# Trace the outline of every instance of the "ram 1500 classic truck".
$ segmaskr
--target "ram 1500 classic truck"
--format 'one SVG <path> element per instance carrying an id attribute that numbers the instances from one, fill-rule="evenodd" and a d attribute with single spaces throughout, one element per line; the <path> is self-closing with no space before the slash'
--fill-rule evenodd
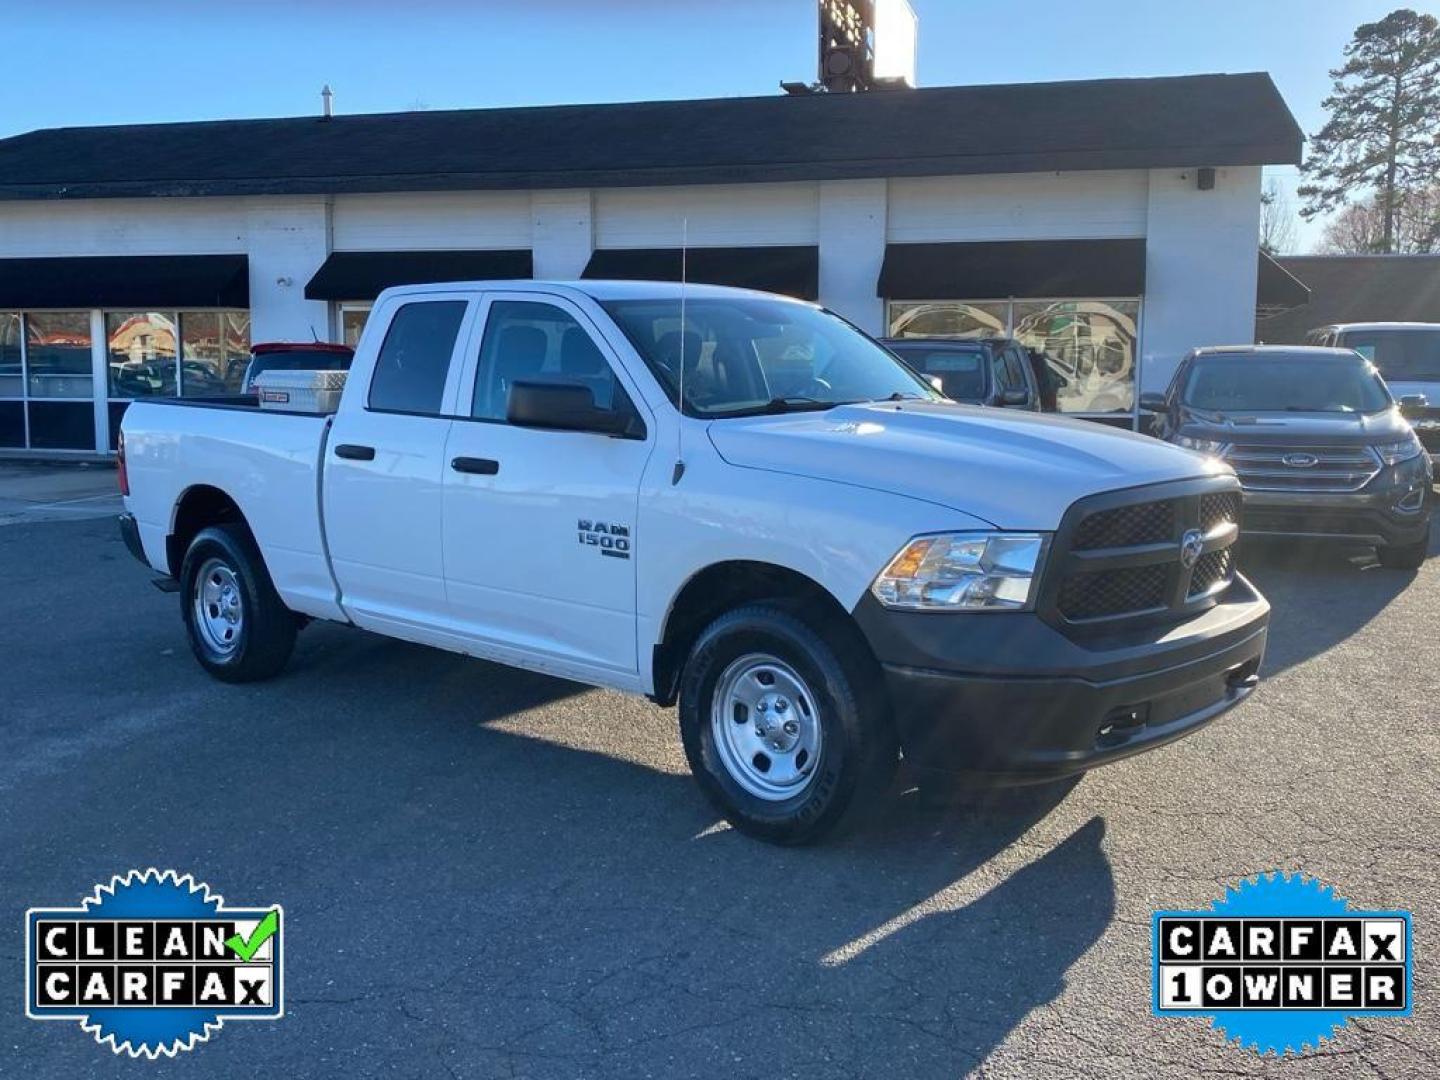
<path id="1" fill-rule="evenodd" d="M 238 682 L 276 675 L 305 622 L 320 618 L 677 705 L 683 745 L 698 785 L 739 830 L 782 844 L 816 840 L 886 786 L 901 754 L 923 783 L 978 771 L 1021 782 L 1073 773 L 1178 739 L 1242 701 L 1258 682 L 1269 607 L 1233 564 L 1242 493 L 1230 467 L 1184 449 L 1101 425 L 949 403 L 885 349 L 837 316 L 807 303 L 737 289 L 634 282 L 550 283 L 527 281 L 396 287 L 378 297 L 334 415 L 297 414 L 216 402 L 136 401 L 123 419 L 121 531 L 133 553 L 176 584 L 193 653 L 214 677 Z"/>

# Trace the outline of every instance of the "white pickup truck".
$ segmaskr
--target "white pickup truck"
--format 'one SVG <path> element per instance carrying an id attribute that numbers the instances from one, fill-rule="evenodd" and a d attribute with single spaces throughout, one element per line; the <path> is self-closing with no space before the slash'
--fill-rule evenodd
<path id="1" fill-rule="evenodd" d="M 194 654 L 212 675 L 235 682 L 275 676 L 308 620 L 327 620 L 678 705 L 680 734 L 697 782 L 734 826 L 771 841 L 797 844 L 823 835 L 888 784 L 900 755 L 923 781 L 976 771 L 1024 782 L 1082 770 L 1178 739 L 1241 701 L 1256 686 L 1270 609 L 1233 564 L 1242 498 L 1231 469 L 1198 454 L 1101 425 L 949 403 L 877 343 L 823 308 L 765 294 L 714 287 L 628 282 L 551 283 L 524 281 L 398 287 L 376 302 L 334 415 L 281 412 L 238 404 L 138 400 L 123 418 L 121 532 L 136 557 L 175 582 Z"/>

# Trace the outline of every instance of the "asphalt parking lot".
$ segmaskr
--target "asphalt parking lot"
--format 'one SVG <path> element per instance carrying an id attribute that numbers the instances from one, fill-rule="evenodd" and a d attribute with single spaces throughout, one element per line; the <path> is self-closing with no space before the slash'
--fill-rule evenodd
<path id="1" fill-rule="evenodd" d="M 1439 558 L 1414 575 L 1379 569 L 1364 553 L 1290 547 L 1246 550 L 1243 564 L 1276 607 L 1264 686 L 1250 702 L 1192 738 L 1064 786 L 978 796 L 941 808 L 899 790 L 867 829 L 827 847 L 781 851 L 722 828 L 689 782 L 670 713 L 632 699 L 327 625 L 306 629 L 289 672 L 270 684 L 234 688 L 209 680 L 188 654 L 173 596 L 155 591 L 105 518 L 13 512 L 0 529 L 0 910 L 0 1075 L 40 1078 L 113 1075 L 487 1077 L 860 1077 L 1233 1075 L 1410 1077 L 1440 1072 L 1440 1025 L 1435 1022 L 1440 944 Z M 151 865 L 191 871 L 235 903 L 284 904 L 287 921 L 287 1017 L 277 1023 L 231 1024 L 193 1054 L 155 1063 L 115 1058 L 72 1025 L 24 1019 L 21 916 L 28 905 L 71 905 L 109 874 Z M 1304 870 L 1331 882 L 1358 906 L 1415 912 L 1415 1017 L 1357 1021 L 1304 1060 L 1267 1061 L 1225 1043 L 1203 1022 L 1150 1016 L 1149 917 L 1154 908 L 1203 907 L 1243 875 L 1271 868 Z"/>

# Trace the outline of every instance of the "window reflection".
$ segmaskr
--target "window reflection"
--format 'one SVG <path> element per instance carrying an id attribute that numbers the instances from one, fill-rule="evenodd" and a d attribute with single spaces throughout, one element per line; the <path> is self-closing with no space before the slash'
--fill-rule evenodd
<path id="1" fill-rule="evenodd" d="M 0 312 L 0 398 L 21 398 L 24 394 L 21 342 L 21 316 L 17 313 Z"/>
<path id="2" fill-rule="evenodd" d="M 169 313 L 147 312 L 112 312 L 105 315 L 110 397 L 175 396 L 177 388 L 176 352 L 177 338 L 175 316 Z"/>
<path id="3" fill-rule="evenodd" d="M 91 396 L 93 387 L 91 352 L 90 313 L 85 311 L 32 313 L 25 316 L 29 397 L 74 398 Z"/>
<path id="4" fill-rule="evenodd" d="M 224 377 L 224 351 L 221 339 L 220 318 L 218 312 L 188 312 L 180 314 L 181 342 L 180 383 L 182 396 L 212 396 L 224 394 L 226 389 Z"/>
<path id="5" fill-rule="evenodd" d="M 933 302 L 897 302 L 890 305 L 890 337 L 942 337 L 959 338 L 1007 336 L 1007 302 L 973 302 L 937 301 Z"/>
<path id="6" fill-rule="evenodd" d="M 1014 336 L 1028 347 L 1042 353 L 1049 369 L 1066 381 L 1057 391 L 1058 409 L 1063 412 L 1108 413 L 1133 411 L 1135 388 L 1135 363 L 1139 304 L 1135 301 L 1064 300 L 1014 303 Z"/>
<path id="7" fill-rule="evenodd" d="M 1042 356 L 1054 390 L 1057 411 L 1073 413 L 1132 413 L 1135 400 L 1137 332 L 1140 301 L 1062 298 L 1053 300 L 892 302 L 887 306 L 890 337 L 1013 337 Z"/>
<path id="8" fill-rule="evenodd" d="M 239 393 L 250 357 L 251 335 L 251 321 L 249 312 L 243 311 L 221 312 L 222 331 L 224 338 L 224 362 L 223 377 L 227 393 Z"/>
<path id="9" fill-rule="evenodd" d="M 369 306 L 347 306 L 341 308 L 340 316 L 341 328 L 341 341 L 352 348 L 356 347 L 371 310 Z"/>

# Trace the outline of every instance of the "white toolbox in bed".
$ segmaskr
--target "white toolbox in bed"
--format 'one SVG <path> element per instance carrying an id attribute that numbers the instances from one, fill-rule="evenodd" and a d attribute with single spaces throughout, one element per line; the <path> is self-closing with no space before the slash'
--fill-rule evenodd
<path id="1" fill-rule="evenodd" d="M 271 370 L 255 376 L 253 384 L 262 409 L 330 414 L 336 411 L 348 372 L 333 370 Z"/>

